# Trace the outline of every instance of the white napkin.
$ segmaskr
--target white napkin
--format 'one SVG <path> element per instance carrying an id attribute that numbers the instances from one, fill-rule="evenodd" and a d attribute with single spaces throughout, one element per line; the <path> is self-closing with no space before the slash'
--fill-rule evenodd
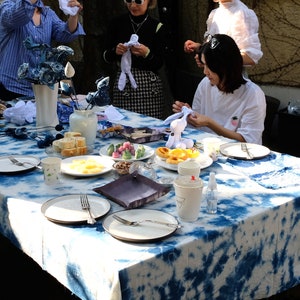
<path id="1" fill-rule="evenodd" d="M 69 15 L 74 16 L 76 15 L 79 9 L 79 7 L 75 6 L 77 7 L 69 7 L 68 4 L 69 0 L 59 0 L 59 8 L 63 11 L 65 15 Z"/>
<path id="2" fill-rule="evenodd" d="M 109 106 L 105 109 L 105 114 L 107 118 L 109 121 L 114 122 L 121 120 L 124 118 L 124 114 L 123 116 L 114 106 L 111 105 Z"/>
<path id="3" fill-rule="evenodd" d="M 23 125 L 34 122 L 33 121 L 33 119 L 36 115 L 36 108 L 35 103 L 34 103 L 30 101 L 24 102 L 22 99 L 15 104 L 15 106 L 8 108 L 4 110 L 3 115 L 8 122 L 13 123 L 19 125 Z"/>
<path id="4" fill-rule="evenodd" d="M 136 89 L 137 85 L 135 80 L 131 72 L 131 68 L 132 60 L 130 49 L 129 49 L 122 55 L 121 62 L 121 72 L 118 83 L 118 87 L 121 92 L 125 87 L 126 83 L 126 73 L 128 76 L 132 87 Z M 129 47 L 132 46 L 136 46 L 140 45 L 138 41 L 139 38 L 137 34 L 132 34 L 129 42 L 125 43 L 124 45 Z"/>
<path id="5" fill-rule="evenodd" d="M 172 123 L 170 122 L 172 121 L 180 118 L 183 117 L 186 119 L 188 115 L 193 113 L 193 110 L 185 106 L 183 106 L 181 112 L 176 113 L 166 118 L 163 123 L 165 125 Z"/>

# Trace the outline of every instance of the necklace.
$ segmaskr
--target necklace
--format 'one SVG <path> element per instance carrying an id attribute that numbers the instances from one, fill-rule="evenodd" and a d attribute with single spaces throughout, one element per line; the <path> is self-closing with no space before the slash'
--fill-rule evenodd
<path id="1" fill-rule="evenodd" d="M 142 22 L 138 23 L 134 22 L 134 21 L 130 15 L 129 16 L 131 22 L 132 28 L 135 34 L 137 34 L 140 29 L 144 23 L 145 23 L 148 18 L 148 15 L 146 16 Z"/>

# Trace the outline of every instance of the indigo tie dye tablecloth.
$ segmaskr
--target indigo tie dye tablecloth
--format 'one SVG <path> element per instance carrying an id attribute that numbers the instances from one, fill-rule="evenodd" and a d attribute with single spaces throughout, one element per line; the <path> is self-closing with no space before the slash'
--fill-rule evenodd
<path id="1" fill-rule="evenodd" d="M 200 176 L 206 186 L 210 171 L 216 172 L 219 195 L 218 212 L 214 215 L 206 214 L 206 200 L 202 200 L 199 218 L 193 223 L 180 222 L 183 226 L 170 236 L 156 242 L 140 243 L 127 242 L 116 239 L 104 230 L 102 222 L 105 217 L 98 220 L 96 224 L 69 225 L 57 224 L 50 221 L 41 213 L 41 207 L 47 200 L 72 193 L 86 192 L 90 195 L 100 196 L 92 190 L 114 180 L 115 175 L 113 171 L 94 177 L 76 178 L 62 174 L 62 183 L 56 186 L 45 186 L 41 170 L 12 175 L 0 174 L 0 189 L 2 196 L 0 206 L 0 231 L 44 269 L 80 298 L 86 300 L 109 299 L 258 299 L 270 296 L 292 287 L 300 283 L 300 193 L 299 158 L 271 151 L 267 157 L 252 161 L 229 159 L 216 161 L 206 168 L 202 169 Z M 1 136 L 1 156 L 12 154 L 30 155 L 41 159 L 47 156 L 45 149 L 38 149 L 36 140 L 29 139 L 18 140 L 8 136 Z M 136 127 L 163 127 L 162 121 L 126 111 L 119 110 L 125 117 L 118 123 Z M 169 213 L 177 218 L 173 187 L 168 194 L 142 207 Z M 106 138 L 98 137 L 92 154 L 99 155 L 99 149 L 111 143 L 117 143 L 121 139 L 114 137 Z M 187 128 L 183 135 L 199 142 L 208 134 Z M 177 173 L 155 164 L 154 167 L 159 177 L 176 177 Z M 124 209 L 110 200 L 110 213 Z M 146 144 L 154 148 L 165 145 L 165 140 Z"/>

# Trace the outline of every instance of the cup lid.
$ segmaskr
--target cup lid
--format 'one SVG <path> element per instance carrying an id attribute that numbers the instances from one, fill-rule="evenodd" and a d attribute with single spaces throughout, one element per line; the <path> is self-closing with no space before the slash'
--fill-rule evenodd
<path id="1" fill-rule="evenodd" d="M 203 187 L 203 183 L 201 179 L 200 178 L 193 175 L 183 175 L 185 176 L 180 176 L 175 179 L 173 184 L 181 187 L 196 188 Z"/>

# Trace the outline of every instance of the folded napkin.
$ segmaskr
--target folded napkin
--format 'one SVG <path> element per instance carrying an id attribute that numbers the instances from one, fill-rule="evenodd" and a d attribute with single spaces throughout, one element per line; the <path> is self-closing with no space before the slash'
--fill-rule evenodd
<path id="1" fill-rule="evenodd" d="M 59 0 L 59 8 L 63 11 L 65 15 L 69 15 L 74 16 L 76 15 L 79 9 L 79 7 L 75 6 L 77 7 L 69 7 L 68 4 L 69 0 Z"/>
<path id="2" fill-rule="evenodd" d="M 32 123 L 34 118 L 36 115 L 36 107 L 34 102 L 28 101 L 24 102 L 23 100 L 19 100 L 14 106 L 8 108 L 3 111 L 3 115 L 7 122 L 13 123 L 19 125 L 26 125 L 24 124 Z"/>
<path id="3" fill-rule="evenodd" d="M 272 153 L 264 158 L 257 160 L 249 160 L 251 161 L 244 160 L 228 159 L 227 162 L 240 171 L 247 175 L 253 180 L 265 188 L 276 189 L 292 187 L 300 184 L 300 158 L 288 155 L 289 154 Z"/>
<path id="4" fill-rule="evenodd" d="M 131 72 L 131 67 L 132 61 L 131 52 L 129 48 L 128 49 L 122 56 L 121 61 L 121 72 L 118 83 L 118 87 L 121 92 L 125 87 L 126 83 L 126 75 L 128 76 L 132 87 L 136 89 L 137 85 L 132 73 Z M 128 47 L 140 45 L 138 41 L 139 37 L 135 34 L 132 34 L 130 39 L 127 43 L 123 44 Z"/>
<path id="5" fill-rule="evenodd" d="M 124 117 L 124 115 L 119 112 L 114 106 L 110 105 L 105 109 L 105 112 L 104 112 L 106 116 L 109 121 L 114 122 L 122 120 Z"/>

